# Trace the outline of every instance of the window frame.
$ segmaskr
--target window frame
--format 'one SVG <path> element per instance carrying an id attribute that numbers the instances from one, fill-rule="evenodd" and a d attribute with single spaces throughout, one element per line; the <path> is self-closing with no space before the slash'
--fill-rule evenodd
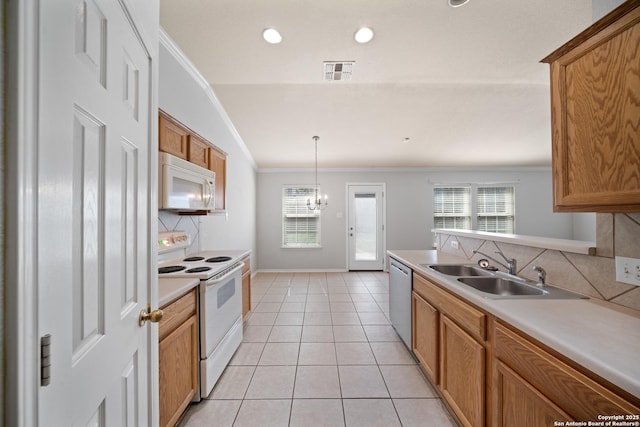
<path id="1" fill-rule="evenodd" d="M 307 198 L 315 198 L 316 187 L 312 185 L 283 185 L 281 196 L 281 249 L 315 249 L 322 248 L 321 229 L 321 210 L 310 211 L 307 206 Z M 289 242 L 287 238 L 288 234 L 287 231 L 291 226 L 286 221 L 293 218 L 300 219 L 308 219 L 305 221 L 301 221 L 301 224 L 308 223 L 310 218 L 315 218 L 315 231 L 313 231 L 316 237 L 314 242 L 296 240 L 296 241 Z M 287 203 L 287 192 L 293 190 L 302 190 L 306 193 L 302 196 L 298 196 L 298 201 L 293 212 L 287 210 L 286 201 Z M 305 225 L 309 229 L 309 224 Z M 309 234 L 310 230 L 307 230 L 307 234 Z M 320 191 L 318 186 L 318 193 Z"/>

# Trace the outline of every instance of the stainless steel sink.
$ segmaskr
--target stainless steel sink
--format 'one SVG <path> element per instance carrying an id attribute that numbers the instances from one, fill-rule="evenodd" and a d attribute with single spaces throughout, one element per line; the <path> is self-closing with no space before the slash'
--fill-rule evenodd
<path id="1" fill-rule="evenodd" d="M 464 283 L 466 285 L 483 292 L 501 296 L 524 296 L 535 295 L 542 296 L 548 293 L 544 289 L 509 279 L 497 277 L 463 277 L 458 279 L 458 281 Z"/>
<path id="2" fill-rule="evenodd" d="M 498 272 L 496 277 L 461 277 L 457 279 L 458 282 L 468 287 L 487 298 L 496 299 L 535 299 L 539 298 L 548 299 L 580 299 L 588 297 L 562 289 L 547 285 L 543 287 L 537 287 L 535 283 L 524 280 L 516 280 L 506 277 L 500 277 L 506 274 Z"/>
<path id="3" fill-rule="evenodd" d="M 579 299 L 588 297 L 548 285 L 539 288 L 535 282 L 499 271 L 489 271 L 474 265 L 460 264 L 419 264 L 420 266 L 440 274 L 449 282 L 456 283 L 467 288 L 480 296 L 491 299 Z"/>
<path id="4" fill-rule="evenodd" d="M 421 264 L 421 266 L 425 266 L 433 270 L 442 274 L 461 277 L 466 276 L 493 276 L 493 273 L 489 271 L 483 269 L 472 265 L 452 264 L 438 264 L 434 265 L 426 264 Z"/>

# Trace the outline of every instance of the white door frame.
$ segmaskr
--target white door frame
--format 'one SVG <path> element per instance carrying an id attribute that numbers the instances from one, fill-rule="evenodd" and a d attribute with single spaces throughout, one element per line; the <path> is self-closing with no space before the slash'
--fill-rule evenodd
<path id="1" fill-rule="evenodd" d="M 8 54 L 6 82 L 7 91 L 7 108 L 5 112 L 7 131 L 6 149 L 7 155 L 5 161 L 7 181 L 5 194 L 7 228 L 5 238 L 8 243 L 5 258 L 6 279 L 5 288 L 5 338 L 3 350 L 6 358 L 5 383 L 5 420 L 9 425 L 24 426 L 37 426 L 38 364 L 38 345 L 36 269 L 31 260 L 35 259 L 37 231 L 36 221 L 37 215 L 37 94 L 38 83 L 37 60 L 37 6 L 31 1 L 10 1 L 6 10 L 7 35 L 6 46 Z"/>
<path id="2" fill-rule="evenodd" d="M 381 262 L 382 263 L 381 270 L 385 272 L 386 266 L 385 257 L 386 259 L 386 219 L 387 215 L 386 210 L 386 183 L 382 182 L 347 182 L 345 186 L 345 199 L 346 215 L 345 228 L 346 250 L 346 263 L 347 271 L 349 271 L 351 262 L 350 251 L 351 240 L 349 237 L 350 229 L 349 231 L 350 214 L 351 214 L 349 209 L 350 203 L 349 186 L 382 186 L 383 197 L 382 198 L 382 222 L 381 243 L 382 247 Z"/>
<path id="3" fill-rule="evenodd" d="M 4 191 L 6 223 L 4 238 L 7 250 L 4 255 L 5 283 L 0 282 L 0 291 L 5 290 L 3 319 L 4 323 L 4 341 L 0 341 L 0 350 L 6 361 L 3 394 L 5 400 L 4 413 L 0 412 L 0 424 L 4 421 L 11 426 L 38 426 L 38 395 L 40 375 L 40 338 L 38 334 L 38 278 L 35 264 L 38 234 L 37 211 L 38 183 L 37 177 L 38 157 L 38 98 L 39 94 L 38 49 L 38 5 L 36 1 L 8 1 L 4 18 L 7 25 L 6 37 L 3 41 L 7 52 L 5 68 L 6 105 L 3 113 L 6 125 L 6 157 L 1 165 L 5 168 L 6 184 Z M 149 182 L 148 201 L 150 216 L 148 223 L 149 248 L 154 248 L 157 243 L 157 192 L 154 187 L 157 183 L 157 114 L 151 114 L 150 132 L 152 144 L 149 148 Z M 149 337 L 149 366 L 147 390 L 149 398 L 149 420 L 151 426 L 159 423 L 158 372 L 157 328 L 152 328 Z M 157 303 L 157 254 L 150 249 L 147 264 L 150 276 L 148 295 L 151 304 Z M 152 47 L 154 70 L 152 74 L 152 111 L 157 111 L 158 50 Z"/>

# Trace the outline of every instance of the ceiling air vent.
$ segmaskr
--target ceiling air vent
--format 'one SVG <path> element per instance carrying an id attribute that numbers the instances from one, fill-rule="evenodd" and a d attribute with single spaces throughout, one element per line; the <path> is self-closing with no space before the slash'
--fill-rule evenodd
<path id="1" fill-rule="evenodd" d="M 324 62 L 324 81 L 346 81 L 351 80 L 353 69 L 354 63 L 353 61 L 347 62 L 344 61 L 340 62 Z"/>

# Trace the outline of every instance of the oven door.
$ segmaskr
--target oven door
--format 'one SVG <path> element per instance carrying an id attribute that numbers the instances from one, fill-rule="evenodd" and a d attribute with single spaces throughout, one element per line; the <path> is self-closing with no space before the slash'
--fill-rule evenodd
<path id="1" fill-rule="evenodd" d="M 200 285 L 202 294 L 200 300 L 200 329 L 201 339 L 200 346 L 201 358 L 205 359 L 216 349 L 227 333 L 242 316 L 242 284 L 241 271 L 244 264 L 240 263 L 232 270 L 219 279 L 211 280 Z"/>

